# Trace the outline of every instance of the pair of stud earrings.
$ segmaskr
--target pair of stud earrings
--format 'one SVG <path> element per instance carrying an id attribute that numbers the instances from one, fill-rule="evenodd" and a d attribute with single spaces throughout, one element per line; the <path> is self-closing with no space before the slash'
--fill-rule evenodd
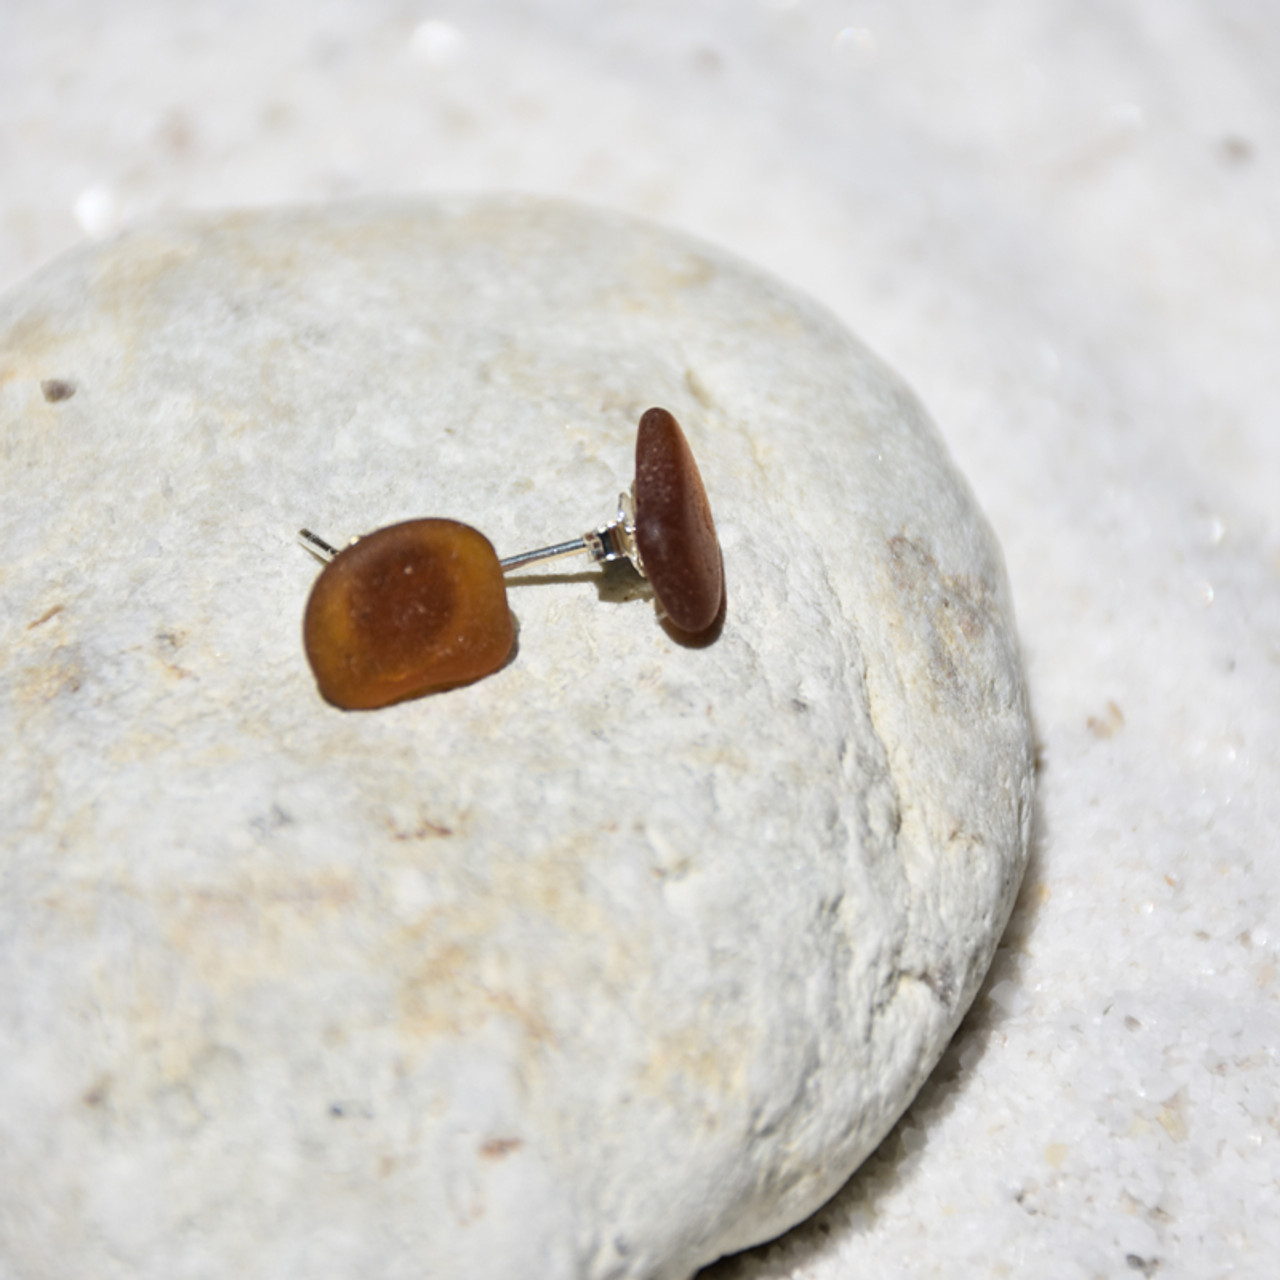
<path id="1" fill-rule="evenodd" d="M 669 411 L 653 407 L 641 417 L 637 433 L 635 478 L 631 494 L 620 494 L 615 520 L 573 540 L 499 560 L 488 538 L 469 525 L 443 518 L 417 519 L 380 529 L 338 550 L 305 528 L 298 535 L 306 547 L 328 563 L 313 587 L 304 616 L 304 648 L 323 698 L 343 709 L 372 709 L 480 679 L 504 665 L 515 642 L 504 577 L 507 572 L 550 559 L 584 553 L 597 563 L 626 559 L 650 582 L 661 610 L 675 630 L 694 637 L 708 632 L 719 619 L 724 599 L 722 556 L 703 482 L 682 429 Z"/>

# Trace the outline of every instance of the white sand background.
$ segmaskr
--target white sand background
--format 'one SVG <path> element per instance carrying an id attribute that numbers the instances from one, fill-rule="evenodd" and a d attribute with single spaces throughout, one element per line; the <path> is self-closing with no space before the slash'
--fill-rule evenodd
<path id="1" fill-rule="evenodd" d="M 1004 543 L 1018 611 L 1042 759 L 1034 862 L 992 975 L 934 1078 L 883 1148 L 824 1210 L 782 1240 L 708 1269 L 702 1280 L 844 1280 L 856 1277 L 1272 1277 L 1280 1266 L 1280 366 L 1280 6 L 1272 0 L 481 0 L 438 5 L 400 0 L 256 1 L 0 0 L 0 289 L 63 249 L 164 208 L 258 205 L 396 191 L 502 188 L 560 194 L 650 216 L 734 250 L 821 299 L 912 382 L 930 408 Z"/>

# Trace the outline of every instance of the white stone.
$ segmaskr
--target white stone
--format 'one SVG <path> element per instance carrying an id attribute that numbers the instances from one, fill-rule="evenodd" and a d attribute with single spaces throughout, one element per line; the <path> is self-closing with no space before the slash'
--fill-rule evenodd
<path id="1" fill-rule="evenodd" d="M 22 1276 L 454 1277 L 672 1280 L 798 1222 L 836 1189 L 898 1117 L 938 1057 L 976 990 L 1009 911 L 1025 859 L 1032 776 L 1028 723 L 1005 577 L 992 535 L 912 394 L 821 309 L 765 276 L 664 230 L 554 203 L 451 200 L 171 219 L 64 257 L 0 301 L 0 810 L 5 846 L 0 914 L 0 1188 L 9 1257 Z M 722 634 L 702 649 L 675 644 L 636 581 L 569 562 L 511 580 L 519 653 L 502 671 L 469 687 L 374 713 L 341 713 L 318 699 L 300 647 L 300 614 L 318 566 L 293 540 L 303 523 L 336 541 L 405 517 L 446 514 L 482 527 L 503 555 L 572 536 L 604 519 L 631 478 L 635 423 L 652 403 L 677 414 L 699 459 L 722 537 L 729 600 Z"/>

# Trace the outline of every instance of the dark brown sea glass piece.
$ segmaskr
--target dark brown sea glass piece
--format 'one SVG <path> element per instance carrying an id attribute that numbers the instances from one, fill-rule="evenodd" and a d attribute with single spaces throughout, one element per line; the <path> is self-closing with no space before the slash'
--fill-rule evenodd
<path id="1" fill-rule="evenodd" d="M 707 630 L 718 618 L 723 598 L 723 566 L 720 548 L 702 479 L 682 429 L 672 414 L 663 408 L 651 408 L 641 418 L 636 439 L 635 508 L 635 537 L 645 573 L 667 618 L 678 630 L 695 635 Z"/>
<path id="2" fill-rule="evenodd" d="M 304 646 L 323 697 L 343 709 L 370 709 L 480 679 L 504 664 L 515 640 L 502 570 L 492 545 L 478 530 L 459 522 L 436 518 L 415 520 L 380 529 L 338 553 L 315 582 L 304 616 Z"/>

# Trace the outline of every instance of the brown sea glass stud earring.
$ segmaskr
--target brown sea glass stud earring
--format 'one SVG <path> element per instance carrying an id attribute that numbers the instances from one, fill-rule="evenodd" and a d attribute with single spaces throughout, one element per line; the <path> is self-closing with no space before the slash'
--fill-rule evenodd
<path id="1" fill-rule="evenodd" d="M 304 646 L 323 697 L 344 709 L 370 709 L 476 680 L 504 665 L 515 639 L 502 575 L 528 565 L 575 554 L 587 554 L 595 563 L 627 559 L 650 582 L 660 608 L 675 629 L 692 636 L 703 634 L 719 619 L 724 596 L 722 556 L 702 479 L 680 425 L 668 411 L 656 407 L 642 415 L 637 435 L 634 492 L 620 495 L 615 520 L 573 540 L 499 560 L 487 537 L 468 525 L 440 518 L 413 520 L 375 531 L 339 551 L 305 528 L 299 535 L 304 545 L 329 563 L 312 590 L 304 618 Z"/>
<path id="2" fill-rule="evenodd" d="M 572 541 L 506 558 L 499 563 L 505 572 L 557 557 L 586 553 L 595 562 L 608 562 L 626 558 L 651 585 L 660 608 L 675 629 L 693 636 L 707 631 L 718 618 L 724 594 L 722 556 L 702 478 L 683 432 L 673 415 L 665 409 L 651 408 L 640 419 L 636 442 L 636 469 L 632 494 L 620 494 L 615 520 Z"/>
<path id="3" fill-rule="evenodd" d="M 372 709 L 479 679 L 503 666 L 515 641 L 502 571 L 493 547 L 481 532 L 457 521 L 427 517 L 376 530 L 339 551 L 306 529 L 299 532 L 305 545 L 329 562 L 312 589 L 304 615 L 304 647 L 323 698 L 344 710 Z"/>

